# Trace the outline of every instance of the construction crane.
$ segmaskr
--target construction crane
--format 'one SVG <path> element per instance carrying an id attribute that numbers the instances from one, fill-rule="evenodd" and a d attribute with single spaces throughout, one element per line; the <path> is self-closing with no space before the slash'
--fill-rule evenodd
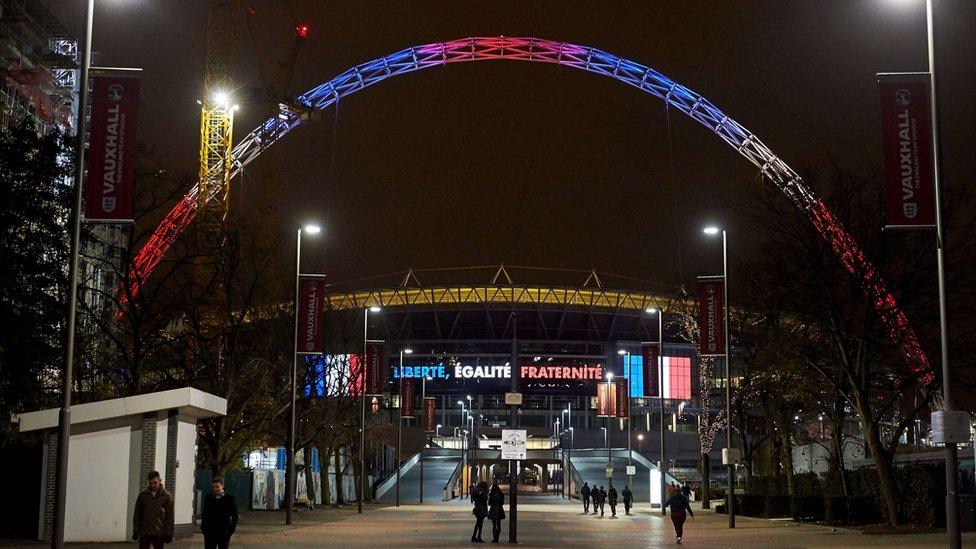
<path id="1" fill-rule="evenodd" d="M 229 208 L 230 175 L 233 161 L 232 152 L 232 137 L 234 117 L 237 106 L 233 99 L 234 85 L 231 72 L 234 62 L 235 26 L 237 10 L 242 7 L 248 16 L 249 31 L 256 10 L 252 4 L 244 5 L 241 0 L 208 0 L 206 14 L 204 94 L 199 101 L 201 105 L 199 170 L 199 185 L 196 193 L 190 193 L 173 208 L 162 222 L 163 232 L 157 231 L 134 260 L 126 288 L 120 288 L 120 309 L 116 314 L 116 318 L 123 318 L 127 301 L 138 294 L 152 268 L 161 261 L 164 250 L 158 243 L 167 241 L 195 218 L 202 230 L 213 229 L 226 220 Z M 309 27 L 305 24 L 297 24 L 295 30 L 295 38 L 290 52 L 273 73 L 267 71 L 268 63 L 262 63 L 263 97 L 262 102 L 272 110 L 280 100 L 283 105 L 290 105 L 289 91 L 297 60 L 309 34 Z M 260 55 L 268 50 L 255 42 L 255 51 Z M 310 112 L 305 109 L 301 113 L 304 119 L 312 118 Z M 293 14 L 287 0 L 282 0 L 289 12 Z M 299 107 L 288 106 L 289 111 Z"/>
<path id="2" fill-rule="evenodd" d="M 204 94 L 201 104 L 199 190 L 197 197 L 198 222 L 208 225 L 225 220 L 227 215 L 232 157 L 232 137 L 234 113 L 238 106 L 232 100 L 233 82 L 230 71 L 234 61 L 235 17 L 236 0 L 208 0 L 206 18 Z"/>

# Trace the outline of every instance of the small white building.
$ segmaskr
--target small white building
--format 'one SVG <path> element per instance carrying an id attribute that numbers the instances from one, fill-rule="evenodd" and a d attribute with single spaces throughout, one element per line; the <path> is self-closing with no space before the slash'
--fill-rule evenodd
<path id="1" fill-rule="evenodd" d="M 126 541 L 131 539 L 134 504 L 138 492 L 144 488 L 148 471 L 159 471 L 165 488 L 175 497 L 174 512 L 177 531 L 193 528 L 193 489 L 198 419 L 226 414 L 226 399 L 191 388 L 183 388 L 72 406 L 65 516 L 65 541 L 90 541 L 97 542 Z M 21 432 L 44 430 L 44 454 L 38 534 L 39 539 L 49 540 L 51 536 L 55 485 L 59 409 L 54 408 L 14 416 Z"/>

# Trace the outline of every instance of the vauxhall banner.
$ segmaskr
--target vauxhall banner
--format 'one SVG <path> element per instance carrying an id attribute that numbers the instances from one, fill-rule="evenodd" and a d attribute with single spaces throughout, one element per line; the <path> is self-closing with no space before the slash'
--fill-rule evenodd
<path id="1" fill-rule="evenodd" d="M 599 382 L 597 385 L 596 408 L 598 417 L 608 417 L 611 415 L 610 400 L 610 384 L 606 382 Z"/>
<path id="2" fill-rule="evenodd" d="M 130 77 L 98 76 L 93 79 L 86 189 L 85 219 L 89 222 L 133 223 L 133 194 L 135 174 L 135 157 L 137 149 L 137 119 L 139 92 L 139 79 Z"/>
<path id="3" fill-rule="evenodd" d="M 425 397 L 423 404 L 423 428 L 425 432 L 436 432 L 436 401 L 435 397 Z"/>
<path id="4" fill-rule="evenodd" d="M 406 418 L 415 417 L 414 401 L 415 399 L 415 379 L 402 379 L 402 391 L 400 395 L 400 414 L 401 418 Z"/>
<path id="5" fill-rule="evenodd" d="M 615 416 L 619 418 L 629 418 L 630 413 L 629 380 L 624 378 L 613 381 L 615 396 L 614 400 L 615 406 Z"/>
<path id="6" fill-rule="evenodd" d="M 365 380 L 366 394 L 372 396 L 381 395 L 383 391 L 383 387 L 385 379 L 385 365 L 384 360 L 385 356 L 384 347 L 384 342 L 380 341 L 368 341 L 365 346 Z"/>
<path id="7" fill-rule="evenodd" d="M 930 98 L 930 82 L 928 73 L 888 73 L 878 75 L 882 107 L 882 126 L 887 213 L 887 228 L 919 228 L 934 227 L 935 219 L 934 166 L 932 148 Z"/>
<path id="8" fill-rule="evenodd" d="M 657 344 L 643 344 L 642 349 L 644 392 L 644 397 L 656 397 L 660 396 L 659 380 L 659 356 Z"/>
<path id="9" fill-rule="evenodd" d="M 325 280 L 317 277 L 299 276 L 298 307 L 298 317 L 297 350 L 298 354 L 319 354 L 324 352 L 323 341 L 323 331 Z"/>
<path id="10" fill-rule="evenodd" d="M 725 354 L 724 282 L 722 277 L 699 277 L 697 283 L 697 296 L 699 308 L 698 320 L 699 332 L 699 353 L 704 356 L 719 356 Z"/>

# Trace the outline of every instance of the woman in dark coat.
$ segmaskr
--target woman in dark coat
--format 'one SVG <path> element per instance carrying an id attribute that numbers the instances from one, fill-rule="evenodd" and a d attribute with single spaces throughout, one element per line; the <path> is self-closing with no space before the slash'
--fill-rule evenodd
<path id="1" fill-rule="evenodd" d="M 472 512 L 476 518 L 476 522 L 471 540 L 473 542 L 484 542 L 481 536 L 484 520 L 488 513 L 488 505 L 487 486 L 485 482 L 480 482 L 470 497 L 474 506 Z"/>
<path id="2" fill-rule="evenodd" d="M 677 493 L 671 496 L 664 505 L 666 507 L 671 507 L 671 518 L 677 539 L 677 543 L 682 543 L 683 533 L 683 526 L 688 515 L 694 516 L 691 508 L 689 502 L 690 489 L 686 485 Z"/>
<path id="3" fill-rule="evenodd" d="M 501 491 L 497 483 L 493 483 L 488 498 L 488 504 L 489 508 L 487 517 L 492 521 L 492 543 L 499 543 L 499 538 L 501 530 L 501 522 L 506 516 L 503 508 L 504 502 L 504 495 Z"/>

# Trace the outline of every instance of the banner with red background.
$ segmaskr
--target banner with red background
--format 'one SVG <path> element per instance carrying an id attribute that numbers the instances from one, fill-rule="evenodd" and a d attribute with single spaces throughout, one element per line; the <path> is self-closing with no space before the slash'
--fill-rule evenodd
<path id="1" fill-rule="evenodd" d="M 85 186 L 85 220 L 91 222 L 131 223 L 133 219 L 133 199 L 135 176 L 135 158 L 137 151 L 137 120 L 139 93 L 139 79 L 130 77 L 98 76 L 93 79 L 87 171 Z"/>
<path id="2" fill-rule="evenodd" d="M 435 397 L 425 397 L 423 405 L 423 428 L 425 432 L 436 432 L 436 401 Z"/>
<path id="3" fill-rule="evenodd" d="M 298 354 L 319 354 L 324 352 L 323 341 L 323 327 L 322 323 L 324 315 L 325 280 L 317 277 L 300 276 L 298 284 L 299 289 L 298 296 L 298 319 L 297 348 Z"/>
<path id="4" fill-rule="evenodd" d="M 402 379 L 402 391 L 400 395 L 400 414 L 402 418 L 415 417 L 415 413 L 414 402 L 416 394 L 415 387 L 415 380 L 411 378 Z"/>
<path id="5" fill-rule="evenodd" d="M 724 280 L 720 277 L 699 277 L 697 283 L 697 297 L 699 309 L 698 319 L 699 335 L 699 353 L 704 356 L 719 356 L 725 354 L 725 337 Z"/>
<path id="6" fill-rule="evenodd" d="M 365 373 L 366 391 L 366 395 L 380 395 L 383 391 L 385 368 L 385 361 L 384 342 L 380 341 L 368 341 L 365 346 L 365 365 L 366 369 Z"/>
<path id="7" fill-rule="evenodd" d="M 643 375 L 644 387 L 644 397 L 656 397 L 660 396 L 659 377 L 659 356 L 657 344 L 643 344 L 642 349 Z"/>
<path id="8" fill-rule="evenodd" d="M 887 214 L 887 226 L 893 228 L 926 228 L 935 226 L 934 167 L 932 145 L 930 99 L 930 82 L 928 73 L 878 74 L 881 99 L 882 127 Z"/>
<path id="9" fill-rule="evenodd" d="M 621 378 L 613 381 L 615 397 L 614 400 L 615 416 L 619 418 L 629 418 L 630 413 L 629 380 L 625 378 Z"/>

